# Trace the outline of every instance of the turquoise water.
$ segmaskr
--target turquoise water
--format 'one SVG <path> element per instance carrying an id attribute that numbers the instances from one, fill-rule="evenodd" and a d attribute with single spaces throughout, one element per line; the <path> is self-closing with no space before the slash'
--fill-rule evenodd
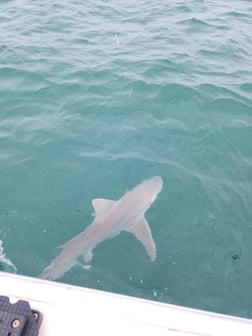
<path id="1" fill-rule="evenodd" d="M 0 2 L 0 263 L 0 269 L 36 277 L 60 252 L 56 248 L 87 227 L 93 221 L 91 200 L 98 197 L 116 199 L 143 180 L 156 175 L 162 176 L 164 183 L 163 190 L 146 215 L 157 246 L 157 261 L 151 264 L 142 246 L 134 237 L 126 233 L 101 243 L 95 250 L 91 269 L 87 272 L 77 265 L 58 281 L 171 303 L 247 317 L 252 317 L 252 116 L 252 5 L 251 1 L 140 1 L 52 1 L 5 0 Z"/>

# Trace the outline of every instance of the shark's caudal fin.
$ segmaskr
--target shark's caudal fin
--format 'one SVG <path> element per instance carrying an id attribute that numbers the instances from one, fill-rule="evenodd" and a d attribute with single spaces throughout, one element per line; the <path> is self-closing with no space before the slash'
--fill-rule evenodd
<path id="1" fill-rule="evenodd" d="M 144 246 L 152 262 L 154 262 L 156 258 L 156 248 L 155 243 L 152 237 L 151 231 L 149 226 L 148 223 L 144 217 L 143 217 L 137 222 L 136 222 L 126 229 L 126 231 L 130 232 L 135 235 L 135 236 Z"/>

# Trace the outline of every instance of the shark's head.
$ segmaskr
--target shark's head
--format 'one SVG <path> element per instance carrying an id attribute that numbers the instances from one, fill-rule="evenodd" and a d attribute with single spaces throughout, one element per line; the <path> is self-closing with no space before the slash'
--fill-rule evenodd
<path id="1" fill-rule="evenodd" d="M 157 195 L 158 195 L 162 188 L 163 184 L 162 178 L 160 176 L 156 176 L 154 177 L 149 179 L 142 182 L 142 184 L 139 185 L 142 186 L 144 190 L 144 191 L 150 195 L 152 195 L 155 199 Z"/>
<path id="2" fill-rule="evenodd" d="M 146 211 L 156 198 L 160 191 L 161 191 L 163 184 L 162 178 L 160 176 L 156 176 L 154 177 L 144 181 L 133 189 L 132 191 L 134 194 L 134 202 L 137 207 L 138 208 L 144 210 L 142 211 Z"/>

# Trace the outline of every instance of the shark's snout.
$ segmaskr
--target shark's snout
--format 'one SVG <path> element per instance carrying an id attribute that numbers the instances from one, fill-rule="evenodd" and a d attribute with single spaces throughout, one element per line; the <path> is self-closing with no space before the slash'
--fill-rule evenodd
<path id="1" fill-rule="evenodd" d="M 151 191 L 157 194 L 161 191 L 163 185 L 163 181 L 161 177 L 160 176 L 156 176 L 146 181 L 145 182 L 147 186 L 148 184 L 148 189 L 149 187 Z"/>

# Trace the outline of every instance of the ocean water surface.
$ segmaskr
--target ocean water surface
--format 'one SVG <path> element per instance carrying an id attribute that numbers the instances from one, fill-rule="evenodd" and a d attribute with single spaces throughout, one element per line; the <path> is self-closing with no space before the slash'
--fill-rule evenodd
<path id="1" fill-rule="evenodd" d="M 125 232 L 100 244 L 95 250 L 91 270 L 83 270 L 78 264 L 57 281 L 160 301 L 252 318 L 252 61 L 252 4 L 251 0 L 213 1 L 208 0 L 170 1 L 147 0 L 143 1 L 58 1 L 5 0 L 0 3 L 0 270 L 36 277 L 60 253 L 56 248 L 80 232 L 93 221 L 91 199 L 98 198 L 117 199 L 140 182 L 155 175 L 163 176 L 164 186 L 158 198 L 146 214 L 157 248 L 157 261 L 151 263 L 143 247 L 133 236 Z"/>

